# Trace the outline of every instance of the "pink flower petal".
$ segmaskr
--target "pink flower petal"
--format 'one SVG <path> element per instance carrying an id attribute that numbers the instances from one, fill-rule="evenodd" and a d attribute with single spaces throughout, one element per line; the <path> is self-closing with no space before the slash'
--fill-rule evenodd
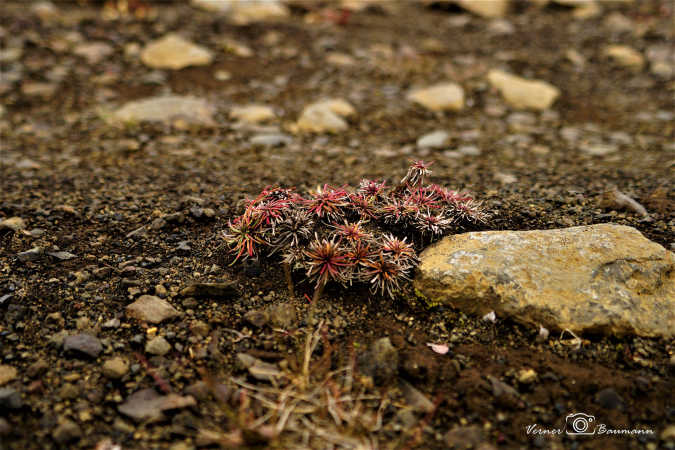
<path id="1" fill-rule="evenodd" d="M 427 343 L 427 347 L 428 346 L 435 352 L 440 354 L 444 354 L 448 353 L 449 349 L 448 345 L 440 344 Z"/>

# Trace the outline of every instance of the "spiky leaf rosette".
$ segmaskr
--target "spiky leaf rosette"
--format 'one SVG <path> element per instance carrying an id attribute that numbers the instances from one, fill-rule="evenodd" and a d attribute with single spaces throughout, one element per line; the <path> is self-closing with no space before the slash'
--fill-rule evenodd
<path id="1" fill-rule="evenodd" d="M 408 279 L 418 263 L 416 250 L 448 233 L 469 227 L 487 223 L 488 217 L 481 204 L 466 193 L 450 190 L 436 184 L 425 184 L 425 179 L 431 174 L 430 163 L 414 161 L 401 181 L 389 189 L 384 182 L 364 179 L 353 192 L 347 186 L 337 187 L 325 184 L 303 197 L 291 189 L 267 187 L 255 198 L 245 202 L 246 207 L 243 215 L 230 222 L 224 237 L 236 261 L 247 258 L 257 258 L 264 255 L 281 258 L 291 287 L 292 281 L 290 274 L 292 270 L 302 270 L 307 278 L 321 288 L 331 280 L 346 285 L 360 282 L 369 284 L 373 290 L 383 295 L 393 296 Z"/>

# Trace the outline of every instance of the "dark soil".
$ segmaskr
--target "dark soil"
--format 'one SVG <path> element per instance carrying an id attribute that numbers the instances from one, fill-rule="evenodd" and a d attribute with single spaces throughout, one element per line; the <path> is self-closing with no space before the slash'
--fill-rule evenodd
<path id="1" fill-rule="evenodd" d="M 124 448 L 193 448 L 200 430 L 237 431 L 252 424 L 241 417 L 245 407 L 257 418 L 256 406 L 246 406 L 229 377 L 247 377 L 234 355 L 243 351 L 294 373 L 302 363 L 306 335 L 318 326 L 304 320 L 312 287 L 297 277 L 298 298 L 289 298 L 281 268 L 272 260 L 233 265 L 220 237 L 228 219 L 241 212 L 239 201 L 272 183 L 307 190 L 321 183 L 356 185 L 364 177 L 398 181 L 412 157 L 434 160 L 432 182 L 472 192 L 494 216 L 485 229 L 545 229 L 610 222 L 632 226 L 670 250 L 675 242 L 673 194 L 673 82 L 644 69 L 637 72 L 615 66 L 602 55 L 605 44 L 621 43 L 645 53 L 653 45 L 672 45 L 673 3 L 643 1 L 631 3 L 603 3 L 603 13 L 591 19 L 576 19 L 569 8 L 518 3 L 507 18 L 515 30 L 506 36 L 490 32 L 490 21 L 472 16 L 467 24 L 458 26 L 459 8 L 410 2 L 388 3 L 351 14 L 346 24 L 306 21 L 310 14 L 321 17 L 318 4 L 294 4 L 291 17 L 281 23 L 234 26 L 221 17 L 181 4 L 161 4 L 156 18 L 105 20 L 97 2 L 57 3 L 60 19 L 42 22 L 23 1 L 0 5 L 0 40 L 3 49 L 20 46 L 23 54 L 12 62 L 2 58 L 0 137 L 0 218 L 23 217 L 30 232 L 0 231 L 0 364 L 18 368 L 18 377 L 4 386 L 20 393 L 21 407 L 0 401 L 0 449 L 93 448 L 107 438 Z M 352 428 L 341 430 L 385 448 L 449 448 L 448 431 L 461 426 L 458 436 L 503 448 L 674 448 L 659 436 L 675 422 L 673 341 L 587 335 L 578 349 L 556 333 L 539 342 L 536 331 L 498 318 L 495 325 L 444 307 L 427 307 L 407 287 L 393 302 L 358 287 L 347 291 L 328 285 L 317 311 L 324 333 L 315 355 L 314 381 L 356 360 L 356 371 L 368 376 L 368 348 L 377 338 L 389 337 L 400 359 L 393 376 L 360 379 L 368 393 L 399 399 L 384 409 L 384 429 L 373 433 Z M 294 121 L 304 106 L 323 97 L 346 98 L 358 111 L 347 132 L 324 136 L 294 136 L 292 145 L 263 149 L 247 144 L 251 132 L 234 126 L 226 113 L 234 104 L 263 103 L 274 106 L 282 127 Z M 218 107 L 217 127 L 146 124 L 122 128 L 109 127 L 95 112 L 99 104 L 118 104 L 167 91 L 207 98 Z M 149 69 L 124 50 L 132 42 L 143 44 L 171 30 L 215 51 L 214 64 L 165 72 L 164 82 L 148 83 Z M 233 392 L 225 399 L 206 394 L 194 406 L 170 412 L 159 422 L 136 424 L 117 410 L 119 403 L 138 390 L 159 385 L 183 395 L 187 387 L 202 380 L 222 382 Z M 551 111 L 516 116 L 485 82 L 484 73 L 492 66 L 551 82 L 563 92 Z M 471 103 L 461 113 L 433 114 L 405 101 L 408 88 L 450 79 L 462 84 Z M 653 436 L 528 436 L 525 427 L 564 428 L 565 416 L 576 411 L 592 415 L 609 428 L 654 429 Z M 140 295 L 157 293 L 186 314 L 154 327 L 125 317 L 125 307 Z M 105 348 L 96 359 L 72 357 L 52 337 L 63 330 L 76 335 L 77 330 L 95 332 Z M 315 436 L 304 442 L 290 432 L 274 437 L 245 432 L 242 447 L 331 448 L 329 442 Z M 450 158 L 443 151 L 415 149 L 417 137 L 440 128 L 451 132 L 451 148 L 475 144 L 482 154 Z M 397 392 L 404 379 L 438 405 L 431 414 L 416 413 L 411 427 L 400 417 L 406 403 Z M 114 53 L 94 65 L 58 46 L 65 39 L 107 41 Z M 177 293 L 192 282 L 234 281 L 240 294 L 226 297 L 183 298 Z M 249 312 L 289 303 L 298 313 L 284 328 L 267 322 L 258 329 L 243 317 Z M 645 206 L 652 220 L 603 202 L 603 194 L 615 187 Z M 102 373 L 102 363 L 116 355 L 128 359 L 132 370 L 121 380 L 108 380 Z M 174 348 L 167 355 L 144 358 L 145 335 L 164 335 Z M 50 256 L 23 263 L 16 255 L 37 246 L 77 255 L 66 262 Z M 592 157 L 579 150 L 585 138 L 617 143 L 618 152 Z M 229 36 L 250 47 L 255 55 L 247 59 L 221 51 L 218 41 Z M 339 68 L 324 61 L 329 50 L 352 55 L 356 65 Z M 55 85 L 52 96 L 30 95 L 20 89 L 32 81 Z M 612 12 L 624 14 L 634 29 L 617 32 L 606 20 Z M 532 384 L 517 381 L 522 369 L 532 369 L 539 375 Z M 581 69 L 564 56 L 572 48 L 587 60 Z M 432 351 L 426 343 L 445 343 L 451 348 L 445 356 Z M 494 378 L 517 390 L 496 396 Z M 578 130 L 579 139 L 565 140 L 559 132 L 567 126 Z M 72 437 L 62 435 L 65 418 L 77 425 Z M 230 80 L 216 81 L 216 70 L 230 71 Z M 122 325 L 105 329 L 101 325 L 116 317 Z M 196 320 L 206 324 L 206 333 L 196 331 Z M 54 68 L 67 74 L 55 82 Z"/>

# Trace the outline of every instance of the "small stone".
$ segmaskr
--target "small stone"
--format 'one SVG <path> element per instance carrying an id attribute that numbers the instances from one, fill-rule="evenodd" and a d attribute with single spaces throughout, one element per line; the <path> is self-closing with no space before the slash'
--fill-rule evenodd
<path id="1" fill-rule="evenodd" d="M 432 148 L 437 149 L 445 147 L 448 145 L 450 137 L 446 131 L 439 130 L 423 135 L 418 139 L 416 144 L 418 148 Z"/>
<path id="2" fill-rule="evenodd" d="M 95 358 L 100 354 L 103 349 L 100 341 L 95 336 L 85 333 L 75 335 L 66 337 L 63 342 L 63 348 L 66 353 L 73 353 L 79 355 L 84 355 Z"/>
<path id="3" fill-rule="evenodd" d="M 185 67 L 192 66 L 207 65 L 211 63 L 213 58 L 211 51 L 203 47 L 197 45 L 187 40 L 176 34 L 171 33 L 159 39 L 151 42 L 141 51 L 141 59 L 144 64 L 152 68 L 177 70 Z"/>
<path id="4" fill-rule="evenodd" d="M 26 223 L 22 218 L 18 217 L 11 217 L 0 221 L 0 230 L 6 229 L 14 231 L 20 231 L 26 227 Z"/>
<path id="5" fill-rule="evenodd" d="M 536 372 L 530 368 L 528 369 L 522 369 L 518 372 L 517 377 L 518 382 L 522 384 L 530 384 L 536 381 L 538 376 Z"/>
<path id="6" fill-rule="evenodd" d="M 356 111 L 351 104 L 342 99 L 327 99 L 311 104 L 304 108 L 296 124 L 298 132 L 321 133 L 336 133 L 347 129 L 348 125 L 344 118 L 355 115 Z"/>
<path id="7" fill-rule="evenodd" d="M 227 281 L 208 283 L 193 283 L 179 291 L 179 296 L 184 297 L 194 297 L 201 298 L 206 297 L 227 299 L 238 295 L 238 290 L 235 283 L 229 280 Z"/>
<path id="8" fill-rule="evenodd" d="M 27 96 L 32 96 L 46 98 L 51 98 L 55 93 L 57 88 L 57 84 L 53 83 L 39 82 L 28 81 L 21 84 L 21 93 Z"/>
<path id="9" fill-rule="evenodd" d="M 586 154 L 593 156 L 603 156 L 608 155 L 614 153 L 618 151 L 618 146 L 614 144 L 592 143 L 583 143 L 578 146 L 580 151 Z"/>
<path id="10" fill-rule="evenodd" d="M 454 0 L 461 7 L 472 13 L 484 18 L 495 18 L 502 17 L 507 13 L 509 6 L 509 0 L 482 0 L 478 1 L 474 0 Z"/>
<path id="11" fill-rule="evenodd" d="M 527 79 L 499 70 L 491 70 L 488 74 L 488 80 L 493 87 L 500 91 L 501 94 L 509 105 L 517 109 L 522 109 L 545 110 L 549 108 L 560 94 L 559 89 L 544 81 Z"/>
<path id="12" fill-rule="evenodd" d="M 78 424 L 68 419 L 61 419 L 59 425 L 55 429 L 52 434 L 53 439 L 58 443 L 63 444 L 79 439 L 82 435 L 82 430 Z"/>
<path id="13" fill-rule="evenodd" d="M 251 376 L 259 380 L 268 381 L 272 380 L 282 375 L 282 372 L 278 369 L 276 365 L 269 363 L 263 361 L 245 353 L 238 353 L 237 358 L 238 362 L 247 369 Z"/>
<path id="14" fill-rule="evenodd" d="M 269 317 L 270 323 L 275 327 L 281 328 L 286 330 L 291 329 L 297 324 L 297 312 L 294 306 L 290 303 L 286 302 L 271 305 L 266 309 Z"/>
<path id="15" fill-rule="evenodd" d="M 131 418 L 137 422 L 155 422 L 163 418 L 163 411 L 184 408 L 196 405 L 195 399 L 191 396 L 180 396 L 176 394 L 169 394 L 165 396 L 160 395 L 153 389 L 145 389 L 136 392 L 128 397 L 124 403 L 118 406 L 119 412 Z"/>
<path id="16" fill-rule="evenodd" d="M 389 338 L 385 337 L 377 340 L 370 346 L 369 350 L 362 355 L 359 366 L 364 374 L 371 377 L 377 385 L 385 385 L 396 377 L 398 370 L 399 357 L 398 351 L 392 344 Z"/>
<path id="17" fill-rule="evenodd" d="M 118 328 L 121 324 L 120 320 L 116 318 L 112 318 L 102 324 L 102 328 L 107 329 L 111 329 Z"/>
<path id="18" fill-rule="evenodd" d="M 620 66 L 637 70 L 641 70 L 645 64 L 645 59 L 642 54 L 630 47 L 619 45 L 606 46 L 604 53 L 607 57 L 611 58 L 614 62 Z"/>
<path id="19" fill-rule="evenodd" d="M 6 387 L 4 388 L 0 388 L 0 410 L 5 409 L 18 409 L 22 407 L 23 403 L 20 393 L 12 388 Z"/>
<path id="20" fill-rule="evenodd" d="M 356 65 L 356 60 L 351 56 L 347 54 L 343 53 L 335 52 L 331 52 L 326 55 L 326 62 L 333 65 L 341 67 L 347 67 Z"/>
<path id="21" fill-rule="evenodd" d="M 145 350 L 146 352 L 154 355 L 163 356 L 171 351 L 171 346 L 166 339 L 162 336 L 157 336 L 152 339 L 146 343 Z"/>
<path id="22" fill-rule="evenodd" d="M 189 123 L 207 126 L 211 126 L 215 123 L 213 118 L 214 108 L 205 100 L 190 96 L 167 95 L 148 98 L 129 102 L 110 114 L 103 117 L 113 123 L 159 122 L 170 122 L 178 119 L 182 119 Z"/>
<path id="23" fill-rule="evenodd" d="M 8 383 L 16 378 L 18 373 L 17 369 L 11 366 L 7 365 L 0 365 L 0 387 Z"/>
<path id="24" fill-rule="evenodd" d="M 74 49 L 73 53 L 86 59 L 89 64 L 96 64 L 112 54 L 114 50 L 111 46 L 104 42 L 86 42 L 78 44 Z"/>
<path id="25" fill-rule="evenodd" d="M 71 400 L 78 397 L 80 394 L 80 389 L 75 385 L 71 383 L 64 383 L 59 391 L 59 397 L 65 400 Z"/>
<path id="26" fill-rule="evenodd" d="M 206 10 L 223 14 L 227 17 L 229 21 L 237 25 L 246 25 L 251 23 L 276 21 L 288 17 L 290 13 L 288 7 L 278 0 L 264 0 L 250 1 L 228 0 L 192 0 L 192 3 L 196 6 Z"/>
<path id="27" fill-rule="evenodd" d="M 253 145 L 257 146 L 270 147 L 278 147 L 288 145 L 292 143 L 292 138 L 288 135 L 277 133 L 279 134 L 259 134 L 254 136 L 250 138 L 249 142 Z"/>
<path id="28" fill-rule="evenodd" d="M 143 295 L 133 303 L 127 306 L 126 311 L 127 315 L 138 320 L 156 324 L 172 318 L 178 317 L 182 314 L 165 300 L 155 296 L 147 295 Z"/>
<path id="29" fill-rule="evenodd" d="M 18 259 L 22 262 L 33 262 L 41 258 L 44 253 L 44 249 L 41 247 L 35 247 L 31 249 L 17 254 Z"/>
<path id="30" fill-rule="evenodd" d="M 269 318 L 267 313 L 263 311 L 255 310 L 251 310 L 244 315 L 244 319 L 249 323 L 257 328 L 261 328 L 268 322 Z"/>
<path id="31" fill-rule="evenodd" d="M 407 99 L 412 102 L 416 103 L 432 111 L 440 112 L 441 111 L 458 111 L 464 108 L 465 98 L 464 91 L 461 86 L 454 83 L 442 83 L 430 87 L 413 90 L 408 94 Z"/>
<path id="32" fill-rule="evenodd" d="M 126 360 L 121 357 L 115 357 L 106 361 L 102 367 L 102 371 L 103 375 L 111 379 L 120 379 L 129 372 L 129 366 Z"/>
<path id="33" fill-rule="evenodd" d="M 400 384 L 403 395 L 409 405 L 418 412 L 429 413 L 435 410 L 434 403 L 430 400 L 421 392 L 409 383 L 403 380 Z"/>
<path id="34" fill-rule="evenodd" d="M 255 124 L 275 119 L 276 115 L 271 107 L 264 105 L 249 105 L 245 106 L 235 107 L 230 111 L 230 117 L 241 122 L 245 122 L 251 124 Z"/>
<path id="35" fill-rule="evenodd" d="M 594 397 L 594 401 L 602 407 L 606 409 L 623 409 L 624 402 L 620 395 L 612 388 L 607 388 L 598 392 Z"/>
<path id="36" fill-rule="evenodd" d="M 39 359 L 27 368 L 26 373 L 29 377 L 34 378 L 42 374 L 48 370 L 50 366 L 45 360 Z"/>
<path id="37" fill-rule="evenodd" d="M 66 251 L 59 251 L 57 252 L 46 252 L 47 255 L 55 258 L 61 261 L 65 261 L 73 259 L 77 257 L 77 256 L 73 254 Z"/>
<path id="38" fill-rule="evenodd" d="M 675 441 L 675 425 L 667 425 L 669 426 L 665 427 L 660 436 L 663 441 Z"/>

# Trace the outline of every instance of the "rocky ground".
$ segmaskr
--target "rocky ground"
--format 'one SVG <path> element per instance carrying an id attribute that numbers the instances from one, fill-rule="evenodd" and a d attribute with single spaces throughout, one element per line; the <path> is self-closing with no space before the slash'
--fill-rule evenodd
<path id="1" fill-rule="evenodd" d="M 673 2 L 275 2 L 202 1 L 156 3 L 115 0 L 47 3 L 5 2 L 0 6 L 0 448 L 675 448 L 674 347 L 672 342 L 674 109 Z M 632 229 L 614 228 L 607 242 L 589 244 L 608 277 L 593 278 L 593 288 L 604 293 L 593 315 L 606 322 L 589 326 L 573 321 L 584 302 L 564 307 L 565 320 L 526 307 L 484 314 L 481 293 L 510 292 L 516 304 L 525 287 L 516 289 L 493 272 L 466 295 L 476 295 L 473 304 L 424 295 L 425 271 L 392 300 L 370 293 L 365 285 L 346 290 L 329 283 L 310 321 L 306 294 L 313 294 L 298 272 L 295 296 L 290 296 L 278 261 L 265 259 L 232 265 L 221 235 L 242 202 L 270 184 L 296 186 L 302 193 L 322 183 L 357 185 L 363 176 L 397 183 L 412 158 L 434 160 L 432 181 L 456 189 L 466 189 L 483 201 L 492 218 L 479 230 L 548 230 L 612 222 Z M 513 254 L 529 248 L 511 275 L 520 283 L 531 273 L 565 272 L 565 261 L 550 261 L 527 243 L 500 253 L 498 248 L 478 248 L 488 259 L 514 265 Z M 651 431 L 637 436 L 568 436 L 564 417 L 584 412 L 608 429 L 641 429 Z M 538 234 L 551 258 L 569 253 L 582 274 L 585 247 L 549 247 L 551 234 Z M 631 310 L 620 309 L 625 327 L 597 311 L 616 311 L 603 303 L 618 291 L 630 296 Z M 522 242 L 508 233 L 495 242 Z"/>

